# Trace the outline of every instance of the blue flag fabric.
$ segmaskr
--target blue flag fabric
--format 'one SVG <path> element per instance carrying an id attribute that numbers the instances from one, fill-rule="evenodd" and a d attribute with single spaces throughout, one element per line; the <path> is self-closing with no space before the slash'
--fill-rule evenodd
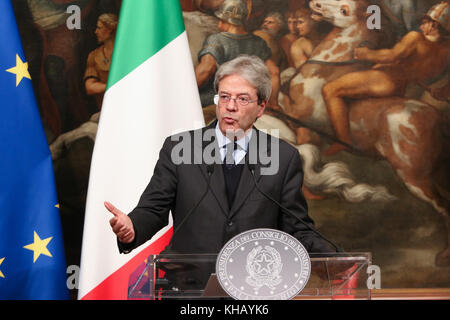
<path id="1" fill-rule="evenodd" d="M 65 299 L 69 298 L 66 282 L 64 248 L 51 157 L 35 99 L 30 75 L 22 47 L 12 6 L 10 0 L 0 0 L 0 7 L 0 141 L 0 299 Z"/>

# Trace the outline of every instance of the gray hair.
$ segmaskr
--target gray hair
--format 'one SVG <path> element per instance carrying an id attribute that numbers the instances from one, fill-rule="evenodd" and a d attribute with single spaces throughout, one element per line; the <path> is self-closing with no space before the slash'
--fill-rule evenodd
<path id="1" fill-rule="evenodd" d="M 284 17 L 280 12 L 274 11 L 269 13 L 266 15 L 266 19 L 267 17 L 271 17 L 273 18 L 280 24 L 281 28 L 284 28 L 286 24 Z"/>
<path id="2" fill-rule="evenodd" d="M 258 103 L 269 100 L 271 94 L 272 88 L 271 76 L 269 71 L 264 62 L 258 56 L 240 55 L 236 58 L 226 62 L 219 67 L 215 75 L 214 86 L 215 91 L 218 92 L 219 82 L 225 77 L 235 74 L 240 76 L 246 80 L 257 89 Z"/>

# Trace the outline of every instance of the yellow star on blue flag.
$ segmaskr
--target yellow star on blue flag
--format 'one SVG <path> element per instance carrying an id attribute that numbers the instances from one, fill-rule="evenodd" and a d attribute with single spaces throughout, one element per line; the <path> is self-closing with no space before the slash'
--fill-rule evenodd
<path id="1" fill-rule="evenodd" d="M 5 277 L 1 270 L 0 271 L 0 278 L 5 278 Z M 5 257 L 1 258 L 0 259 L 0 266 L 2 264 L 5 258 Z"/>
<path id="2" fill-rule="evenodd" d="M 0 0 L 0 25 L 0 107 L 0 234 L 3 241 L 0 241 L 0 300 L 17 299 L 15 300 L 40 299 L 52 300 L 69 298 L 68 289 L 66 285 L 66 266 L 62 233 L 57 199 L 51 156 L 34 95 L 31 77 L 28 70 L 29 66 L 24 54 L 11 2 L 7 0 Z"/>
<path id="3" fill-rule="evenodd" d="M 16 75 L 16 87 L 18 86 L 24 77 L 30 79 L 31 79 L 31 77 L 28 70 L 28 64 L 27 62 L 23 62 L 18 54 L 16 54 L 16 66 L 8 69 L 6 71 L 8 72 Z"/>
<path id="4" fill-rule="evenodd" d="M 33 262 L 34 264 L 41 254 L 51 257 L 53 257 L 47 248 L 47 246 L 53 237 L 49 237 L 45 239 L 40 239 L 39 235 L 34 230 L 34 242 L 28 245 L 24 246 L 24 248 L 33 251 Z"/>

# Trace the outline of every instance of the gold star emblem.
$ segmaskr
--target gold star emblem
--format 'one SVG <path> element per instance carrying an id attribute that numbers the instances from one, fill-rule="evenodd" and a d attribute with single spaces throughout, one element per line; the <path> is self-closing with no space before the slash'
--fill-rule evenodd
<path id="1" fill-rule="evenodd" d="M 0 278 L 5 278 L 5 277 L 1 270 L 0 271 Z M 2 264 L 5 258 L 3 257 L 4 258 L 0 258 L 0 266 Z"/>
<path id="2" fill-rule="evenodd" d="M 24 77 L 30 79 L 31 79 L 31 77 L 28 70 L 28 63 L 26 62 L 24 63 L 21 59 L 17 53 L 16 56 L 16 66 L 12 68 L 6 70 L 7 72 L 12 73 L 16 75 L 16 87 L 18 86 Z"/>
<path id="3" fill-rule="evenodd" d="M 53 257 L 47 248 L 48 243 L 50 242 L 53 237 L 51 237 L 41 240 L 35 230 L 34 233 L 34 242 L 30 244 L 23 247 L 24 248 L 33 251 L 33 264 L 38 259 L 41 254 L 48 255 L 46 256 Z"/>

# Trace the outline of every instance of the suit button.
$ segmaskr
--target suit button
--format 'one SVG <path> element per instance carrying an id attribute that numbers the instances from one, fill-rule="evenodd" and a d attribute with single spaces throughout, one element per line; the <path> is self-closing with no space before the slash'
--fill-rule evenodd
<path id="1" fill-rule="evenodd" d="M 228 225 L 230 228 L 233 224 L 233 222 L 232 221 L 228 221 Z"/>

